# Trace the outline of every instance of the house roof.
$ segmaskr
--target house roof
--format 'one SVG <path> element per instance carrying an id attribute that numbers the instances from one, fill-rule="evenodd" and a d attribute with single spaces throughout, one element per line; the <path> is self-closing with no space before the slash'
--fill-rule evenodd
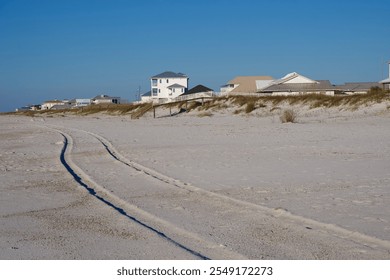
<path id="1" fill-rule="evenodd" d="M 164 72 L 154 76 L 151 77 L 153 78 L 188 78 L 185 74 L 181 73 L 177 73 L 170 71 L 166 71 Z"/>
<path id="2" fill-rule="evenodd" d="M 104 100 L 117 99 L 121 99 L 118 97 L 113 97 L 106 95 L 97 95 L 99 96 L 95 96 L 95 97 L 91 99 L 96 100 Z"/>
<path id="3" fill-rule="evenodd" d="M 273 84 L 261 90 L 261 92 L 275 92 L 296 91 L 301 91 L 305 92 L 323 90 L 321 91 L 328 90 L 336 90 L 336 87 L 331 84 L 330 81 L 326 80 L 320 80 L 315 83 L 285 83 Z"/>
<path id="4" fill-rule="evenodd" d="M 146 97 L 151 96 L 151 91 L 149 91 L 141 95 L 142 96 Z"/>
<path id="5" fill-rule="evenodd" d="M 198 85 L 194 87 L 187 91 L 186 93 L 182 94 L 183 95 L 193 94 L 203 92 L 208 92 L 213 91 L 213 90 L 205 86 L 201 85 Z"/>
<path id="6" fill-rule="evenodd" d="M 380 83 L 382 84 L 386 84 L 390 83 L 390 77 L 386 79 L 379 82 Z"/>
<path id="7" fill-rule="evenodd" d="M 345 91 L 357 91 L 361 90 L 365 91 L 369 90 L 373 87 L 379 87 L 381 86 L 380 83 L 376 82 L 348 82 L 343 85 L 337 86 L 337 90 L 338 89 Z"/>
<path id="8" fill-rule="evenodd" d="M 228 84 L 238 84 L 238 86 L 231 91 L 232 93 L 237 92 L 243 92 L 247 93 L 256 92 L 257 90 L 257 86 L 256 81 L 263 80 L 269 80 L 269 81 L 273 80 L 273 77 L 269 76 L 238 76 L 228 82 Z"/>
<path id="9" fill-rule="evenodd" d="M 73 107 L 69 104 L 58 104 L 53 106 L 49 109 L 54 110 L 56 110 L 69 109 Z"/>
<path id="10" fill-rule="evenodd" d="M 187 88 L 184 86 L 176 83 L 174 84 L 167 87 L 168 88 Z"/>

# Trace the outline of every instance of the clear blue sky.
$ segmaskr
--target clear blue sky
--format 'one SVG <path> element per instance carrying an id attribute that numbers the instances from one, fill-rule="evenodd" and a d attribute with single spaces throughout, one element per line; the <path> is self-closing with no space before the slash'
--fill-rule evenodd
<path id="1" fill-rule="evenodd" d="M 354 81 L 377 81 L 388 75 L 388 69 L 384 62 L 390 61 L 390 1 L 386 0 L 329 0 L 325 1 L 307 0 L 269 0 L 265 1 L 257 0 L 145 0 L 12 0 L 6 1 L 0 0 L 0 111 L 12 111 L 17 107 L 29 104 L 38 104 L 48 99 L 89 98 L 102 93 L 133 100 L 140 85 L 142 92 L 149 91 L 149 77 L 167 70 L 186 73 L 190 78 L 190 87 L 201 83 L 215 90 L 237 75 L 270 75 L 277 78 L 294 71 L 314 79 L 328 79 L 335 84 Z"/>

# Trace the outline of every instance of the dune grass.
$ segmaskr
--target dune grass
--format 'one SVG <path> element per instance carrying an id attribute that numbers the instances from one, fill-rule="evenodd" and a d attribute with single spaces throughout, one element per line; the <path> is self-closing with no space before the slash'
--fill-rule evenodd
<path id="1" fill-rule="evenodd" d="M 178 103 L 162 105 L 163 107 L 168 108 L 176 107 L 179 109 L 184 109 L 188 112 L 193 110 L 204 111 L 210 110 L 214 112 L 225 109 L 232 109 L 233 114 L 238 114 L 243 113 L 248 114 L 254 111 L 263 109 L 268 107 L 271 112 L 283 106 L 307 106 L 312 109 L 317 108 L 326 108 L 339 107 L 348 110 L 355 110 L 362 106 L 368 106 L 377 103 L 386 102 L 390 102 L 390 93 L 374 90 L 367 94 L 355 95 L 341 95 L 329 96 L 321 94 L 311 94 L 292 96 L 246 96 L 242 95 L 217 97 L 211 100 L 204 101 L 203 104 L 199 101 L 182 102 Z M 130 115 L 134 118 L 138 118 L 152 109 L 152 103 L 141 103 L 139 104 L 101 104 L 72 109 L 62 110 L 52 110 L 28 111 L 8 113 L 12 114 L 29 116 L 46 115 L 65 115 L 69 114 L 78 115 L 88 115 L 102 113 L 112 115 Z"/>
<path id="2" fill-rule="evenodd" d="M 283 111 L 280 117 L 281 122 L 284 123 L 294 123 L 296 122 L 296 118 L 297 116 L 295 112 L 291 109 L 287 109 Z"/>

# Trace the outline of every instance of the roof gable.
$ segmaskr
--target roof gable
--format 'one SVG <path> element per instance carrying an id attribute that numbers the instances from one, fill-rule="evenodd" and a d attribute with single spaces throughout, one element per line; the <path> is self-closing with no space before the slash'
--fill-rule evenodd
<path id="1" fill-rule="evenodd" d="M 313 84 L 318 83 L 317 81 L 310 79 L 295 72 L 291 72 L 293 73 L 290 73 L 280 79 L 274 81 L 274 84 L 302 84 L 309 83 Z"/>
<path id="2" fill-rule="evenodd" d="M 241 92 L 250 93 L 255 92 L 258 90 L 257 85 L 258 87 L 258 82 L 256 81 L 271 81 L 274 79 L 270 76 L 240 76 L 236 77 L 232 80 L 228 82 L 228 84 L 232 84 L 239 85 L 230 92 L 234 93 L 237 92 Z"/>
<path id="3" fill-rule="evenodd" d="M 174 84 L 167 87 L 168 88 L 187 88 L 184 86 L 176 83 Z"/>
<path id="4" fill-rule="evenodd" d="M 189 90 L 185 93 L 183 95 L 193 94 L 203 92 L 208 92 L 213 91 L 213 90 L 205 86 L 201 85 L 198 85 L 194 87 Z"/>

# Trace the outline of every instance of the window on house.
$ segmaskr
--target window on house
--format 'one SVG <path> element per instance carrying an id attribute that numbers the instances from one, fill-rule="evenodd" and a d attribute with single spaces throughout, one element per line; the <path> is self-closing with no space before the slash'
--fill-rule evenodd
<path id="1" fill-rule="evenodd" d="M 152 79 L 152 86 L 157 86 L 157 79 Z"/>
<path id="2" fill-rule="evenodd" d="M 161 93 L 161 89 L 158 89 L 158 93 Z"/>
<path id="3" fill-rule="evenodd" d="M 169 83 L 169 79 L 167 79 L 166 82 Z"/>
<path id="4" fill-rule="evenodd" d="M 160 85 L 162 83 L 162 79 L 160 79 L 159 81 Z"/>
<path id="5" fill-rule="evenodd" d="M 175 92 L 175 88 L 173 88 L 173 92 Z"/>
<path id="6" fill-rule="evenodd" d="M 158 93 L 157 88 L 153 88 L 152 90 L 152 94 L 153 96 L 157 96 Z"/>
<path id="7" fill-rule="evenodd" d="M 183 89 L 182 87 L 181 92 L 184 93 L 184 88 Z"/>

